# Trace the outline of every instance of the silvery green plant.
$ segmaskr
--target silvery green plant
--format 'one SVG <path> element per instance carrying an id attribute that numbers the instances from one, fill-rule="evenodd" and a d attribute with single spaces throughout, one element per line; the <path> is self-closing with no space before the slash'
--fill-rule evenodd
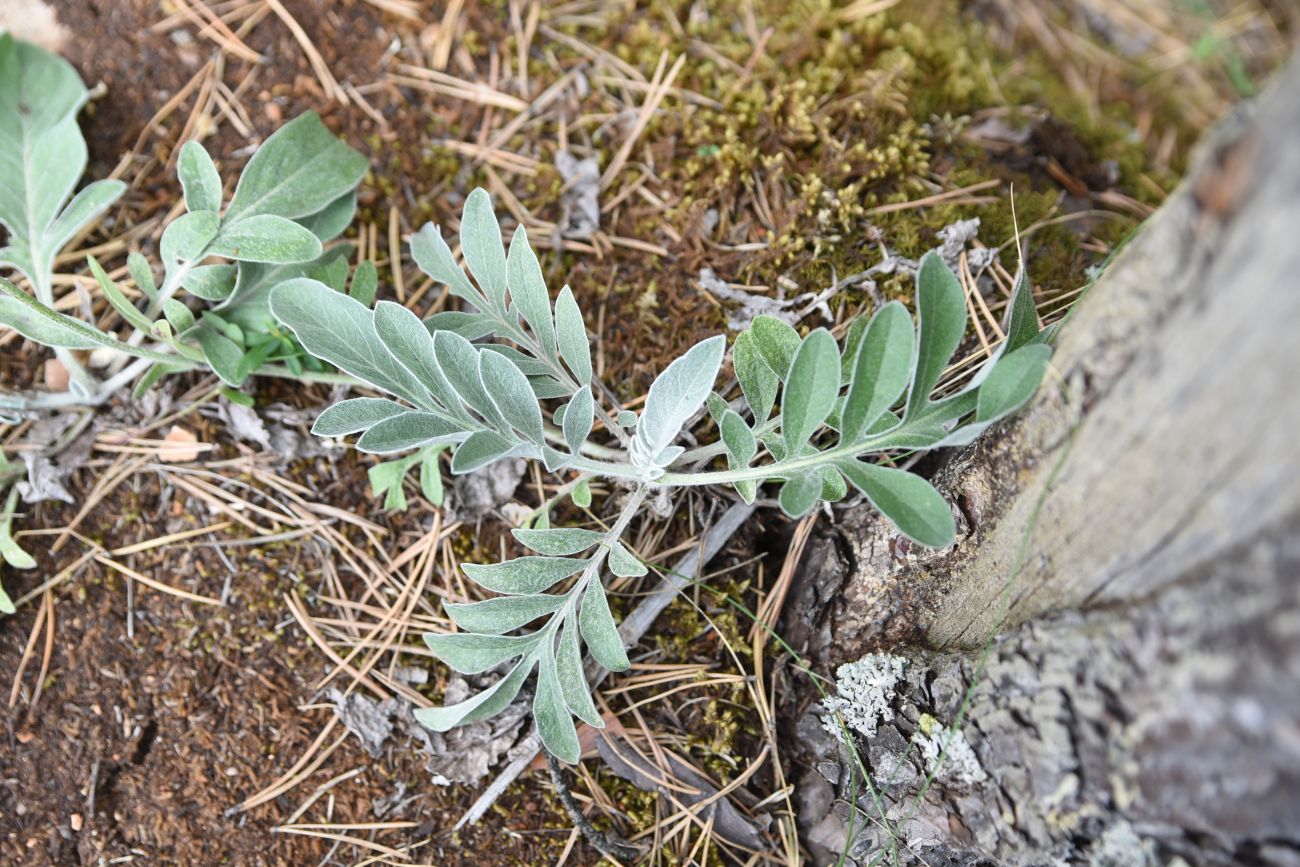
<path id="1" fill-rule="evenodd" d="M 348 288 L 348 246 L 323 247 L 350 224 L 356 207 L 355 188 L 368 167 L 364 157 L 331 134 L 313 112 L 296 118 L 267 139 L 245 166 L 230 200 L 223 205 L 223 184 L 215 164 L 199 142 L 185 142 L 177 159 L 186 212 L 166 226 L 159 245 L 163 282 L 156 283 L 154 267 L 138 252 L 128 256 L 128 270 L 140 294 L 140 303 L 133 302 L 92 256 L 88 268 L 124 324 L 125 335 L 112 334 L 55 309 L 52 285 L 56 256 L 126 191 L 121 180 L 97 180 L 71 195 L 87 165 L 87 149 L 75 118 L 90 96 L 74 69 L 59 57 L 7 35 L 0 35 L 0 221 L 8 235 L 0 261 L 28 279 L 31 295 L 0 276 L 0 323 L 53 350 L 69 373 L 70 391 L 58 394 L 0 395 L 0 413 L 73 404 L 97 405 L 134 381 L 143 389 L 168 372 L 210 367 L 228 386 L 240 386 L 251 373 L 330 378 L 318 361 L 306 356 L 277 327 L 266 306 L 271 287 L 304 274 L 368 302 L 374 297 L 377 280 L 373 265 L 359 266 Z M 108 374 L 100 379 L 73 350 L 109 350 Z"/>
<path id="2" fill-rule="evenodd" d="M 481 188 L 466 198 L 459 242 L 472 282 L 435 226 L 427 225 L 412 237 L 411 254 L 419 267 L 465 303 L 465 311 L 440 313 L 424 321 L 401 305 L 381 300 L 374 309 L 309 276 L 284 281 L 270 292 L 270 310 L 311 353 L 389 397 L 356 397 L 331 405 L 316 418 L 314 433 L 327 437 L 358 435 L 357 449 L 376 454 L 449 449 L 452 473 L 466 473 L 511 456 L 540 461 L 550 473 L 570 472 L 575 500 L 584 503 L 589 477 L 624 483 L 633 490 L 608 530 L 536 527 L 513 530 L 516 541 L 534 553 L 500 563 L 463 565 L 469 578 L 497 595 L 484 601 L 445 605 L 461 632 L 424 636 L 434 653 L 458 673 L 477 674 L 506 666 L 496 683 L 461 703 L 416 711 L 421 723 L 439 732 L 491 716 L 511 704 L 534 669 L 538 676 L 532 703 L 540 737 L 551 754 L 573 763 L 580 754 L 574 718 L 602 726 L 585 677 L 582 645 L 601 666 L 620 671 L 630 664 L 602 584 L 602 575 L 639 576 L 647 567 L 620 540 L 648 493 L 667 487 L 730 485 L 749 503 L 770 482 L 785 513 L 797 517 L 856 488 L 907 537 L 927 547 L 951 545 L 956 529 L 949 505 L 924 478 L 887 464 L 893 456 L 968 442 L 1026 402 L 1041 381 L 1050 355 L 1022 269 L 1009 308 L 1005 340 L 968 386 L 940 397 L 935 388 L 967 329 L 962 286 L 936 253 L 922 258 L 916 278 L 917 324 L 902 303 L 892 302 L 850 327 L 842 347 L 824 327 L 802 336 L 782 320 L 760 316 L 733 341 L 730 359 L 741 394 L 730 402 L 713 392 L 727 349 L 723 335 L 701 341 L 667 366 L 650 387 L 640 415 L 605 405 L 607 392 L 594 378 L 585 319 L 567 285 L 552 300 L 524 227 L 516 228 L 507 252 L 489 197 Z M 688 448 L 678 443 L 708 408 L 719 435 L 716 442 Z M 593 442 L 597 419 L 606 435 Z"/>

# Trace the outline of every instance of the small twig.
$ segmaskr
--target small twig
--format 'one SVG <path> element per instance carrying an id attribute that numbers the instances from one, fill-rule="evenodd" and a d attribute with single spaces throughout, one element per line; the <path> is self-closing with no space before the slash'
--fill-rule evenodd
<path id="1" fill-rule="evenodd" d="M 589 843 L 602 854 L 612 859 L 626 861 L 632 861 L 638 858 L 642 852 L 637 848 L 620 840 L 611 839 L 611 835 L 597 829 L 585 815 L 576 801 L 564 777 L 560 763 L 551 753 L 544 751 L 554 787 L 575 826 Z"/>

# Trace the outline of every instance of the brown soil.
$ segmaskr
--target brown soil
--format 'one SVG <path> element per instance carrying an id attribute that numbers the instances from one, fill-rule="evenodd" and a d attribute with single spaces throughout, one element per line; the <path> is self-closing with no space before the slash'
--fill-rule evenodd
<path id="1" fill-rule="evenodd" d="M 349 739 L 300 787 L 247 814 L 227 815 L 230 808 L 275 780 L 308 749 L 331 711 L 310 705 L 327 663 L 285 611 L 281 594 L 294 587 L 310 591 L 313 568 L 294 553 L 256 548 L 197 545 L 183 555 L 142 554 L 132 567 L 193 593 L 228 599 L 222 608 L 195 605 L 137 586 L 131 598 L 121 577 L 92 562 L 52 591 L 56 633 L 42 680 L 43 637 L 11 703 L 0 691 L 0 864 L 189 864 L 317 865 L 335 849 L 330 841 L 270 832 L 311 796 L 313 788 L 355 768 L 365 772 L 334 787 L 308 814 L 339 823 L 375 821 L 375 804 L 403 786 L 414 799 L 393 816 L 420 825 L 377 837 L 387 847 L 433 839 L 414 855 L 422 864 L 553 864 L 565 849 L 571 827 L 545 779 L 526 774 L 480 825 L 458 835 L 449 830 L 478 792 L 471 787 L 435 788 L 413 749 L 394 739 L 377 761 Z M 89 85 L 103 82 L 108 92 L 82 116 L 92 158 L 87 177 L 103 177 L 143 140 L 124 176 L 133 186 L 103 231 L 109 233 L 167 213 L 178 195 L 170 158 L 193 104 L 189 102 L 148 130 L 149 119 L 207 62 L 213 46 L 188 25 L 189 42 L 151 29 L 176 6 L 165 0 L 63 0 L 54 3 L 72 38 L 64 50 Z M 244 38 L 266 61 L 255 67 L 228 56 L 224 81 L 233 88 L 249 74 L 257 76 L 242 97 L 257 140 L 309 107 L 369 157 L 375 174 L 362 183 L 360 220 L 386 228 L 390 206 L 399 206 L 407 232 L 426 220 L 454 224 L 463 195 L 482 176 L 441 170 L 414 146 L 438 135 L 470 137 L 483 115 L 478 106 L 391 88 L 366 95 L 390 126 L 383 130 L 366 112 L 329 103 L 289 28 L 269 16 Z M 719 253 L 684 229 L 665 259 L 617 248 L 604 257 L 556 257 L 556 270 L 600 317 L 605 379 L 637 395 L 666 358 L 723 323 L 718 307 L 693 287 L 698 268 L 719 258 L 735 265 L 728 277 L 741 283 L 749 253 Z M 310 36 L 336 79 L 360 86 L 383 79 L 383 58 L 396 33 L 409 43 L 430 35 L 445 6 L 438 2 L 419 24 L 388 15 L 363 0 L 281 0 Z M 82 520 L 77 531 L 106 548 L 117 548 L 197 525 L 201 507 L 140 472 Z M 427 510 L 387 516 L 366 490 L 365 464 L 351 455 L 332 465 L 319 458 L 292 466 L 292 475 L 336 508 L 348 509 L 388 528 L 393 547 L 423 531 Z M 15 599 L 75 560 L 85 548 L 72 544 L 52 555 L 42 535 L 21 539 L 41 562 L 31 574 L 4 570 L 4 584 Z M 686 618 L 657 631 L 668 662 L 718 653 L 707 624 Z M 0 673 L 17 671 L 40 608 L 36 602 L 0 622 Z M 226 173 L 244 161 L 250 140 L 227 123 L 206 144 Z M 483 60 L 482 44 L 509 34 L 499 3 L 472 10 L 476 61 Z M 643 227 L 661 215 L 646 204 L 618 211 L 618 235 L 668 244 L 669 239 Z M 258 399 L 320 407 L 328 390 L 260 384 Z M 76 517 L 76 508 L 46 504 L 19 518 L 22 528 L 62 528 Z M 115 455 L 97 453 L 69 486 L 77 497 L 86 497 Z M 0 359 L 0 380 L 13 387 L 33 380 L 36 354 L 20 369 L 6 346 Z M 672 722 L 695 736 L 718 723 L 701 702 Z M 1072 150 L 1058 157 L 1067 174 L 1084 178 L 1097 164 Z M 608 47 L 663 24 L 651 12 L 636 27 L 608 35 Z M 665 167 L 680 159 L 674 129 L 659 139 Z M 223 428 L 195 421 L 202 442 L 226 442 Z M 353 863 L 375 853 L 343 845 L 332 863 Z M 595 852 L 579 844 L 567 864 L 596 863 Z M 544 199 L 551 177 L 524 184 L 533 199 Z M 633 800 L 609 785 L 612 799 L 628 813 Z M 680 84 L 708 93 L 707 76 Z"/>
<path id="2" fill-rule="evenodd" d="M 415 799 L 390 818 L 421 823 L 421 827 L 383 835 L 383 844 L 396 847 L 433 838 L 416 859 L 438 864 L 534 864 L 555 862 L 569 837 L 569 823 L 546 786 L 531 780 L 512 789 L 482 823 L 460 834 L 449 830 L 478 793 L 472 787 L 433 787 L 414 750 L 393 739 L 381 760 L 371 760 L 352 738 L 333 753 L 309 783 L 245 815 L 227 815 L 227 810 L 272 782 L 308 749 L 330 710 L 304 710 L 324 669 L 322 658 L 287 616 L 280 597 L 299 578 L 267 565 L 256 549 L 235 547 L 226 552 L 234 572 L 208 547 L 196 546 L 182 557 L 143 557 L 134 567 L 199 594 L 219 597 L 229 581 L 227 605 L 217 610 L 139 587 L 130 608 L 123 580 L 93 563 L 56 591 L 56 637 L 39 701 L 32 703 L 44 638 L 12 709 L 0 695 L 0 864 L 91 865 L 114 859 L 158 865 L 303 865 L 320 863 L 333 849 L 331 841 L 269 832 L 309 797 L 314 786 L 360 766 L 366 772 L 331 790 L 333 823 L 376 821 L 373 801 L 391 796 L 402 783 Z M 164 16 L 152 0 L 74 0 L 57 4 L 60 21 L 74 34 L 64 50 L 90 87 L 102 81 L 107 92 L 81 118 L 92 155 L 87 177 L 103 177 L 135 145 L 151 116 L 206 62 L 208 45 L 182 45 L 149 29 Z M 273 21 L 254 28 L 247 43 L 266 58 L 248 105 L 263 109 L 252 117 L 261 137 L 308 107 L 320 111 L 329 125 L 380 163 L 366 143 L 375 123 L 363 113 L 330 108 L 288 30 Z M 338 79 L 372 82 L 392 24 L 364 2 L 341 2 L 324 14 L 308 0 L 285 0 L 284 6 L 309 29 Z M 137 475 L 132 490 L 96 507 L 79 530 L 108 548 L 121 547 L 187 524 L 194 502 L 162 500 L 156 483 Z M 167 211 L 175 196 L 173 170 L 144 166 L 119 218 L 130 225 Z M 38 604 L 0 621 L 0 663 L 6 693 L 34 624 Z M 22 542 L 42 562 L 31 574 L 5 570 L 6 587 L 15 598 L 75 559 L 72 544 L 51 558 L 31 536 Z M 388 521 L 365 491 L 364 468 L 348 460 L 350 480 L 331 489 L 331 502 Z M 184 107 L 165 122 L 169 135 L 150 137 L 137 160 L 165 163 L 190 109 Z M 205 144 L 225 166 L 240 166 L 247 142 L 228 125 Z M 45 504 L 19 519 L 25 527 L 63 527 L 76 510 Z M 327 393 L 282 389 L 278 397 L 320 405 Z M 78 499 L 86 496 L 98 476 L 94 465 L 70 486 Z M 342 845 L 331 863 L 351 863 L 373 853 Z M 584 864 L 594 857 L 579 846 L 568 863 Z M 19 385 L 29 378 L 2 373 L 7 384 Z"/>

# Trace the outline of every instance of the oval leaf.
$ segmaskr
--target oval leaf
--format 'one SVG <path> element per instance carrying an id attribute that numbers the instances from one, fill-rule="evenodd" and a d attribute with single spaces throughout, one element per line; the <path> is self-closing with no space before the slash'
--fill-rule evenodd
<path id="1" fill-rule="evenodd" d="M 897 469 L 878 466 L 853 460 L 838 462 L 838 467 L 852 485 L 866 495 L 870 502 L 906 536 L 922 545 L 933 548 L 942 548 L 952 544 L 955 538 L 955 522 L 948 504 L 929 482 L 912 473 Z"/>
<path id="2" fill-rule="evenodd" d="M 238 261 L 272 264 L 287 264 L 307 262 L 317 258 L 324 252 L 320 241 L 311 231 L 292 220 L 274 214 L 258 214 L 224 225 L 209 247 L 209 253 Z"/>
<path id="3" fill-rule="evenodd" d="M 919 322 L 915 364 L 905 417 L 913 415 L 930 402 L 929 397 L 965 333 L 966 319 L 966 307 L 964 293 L 956 277 L 936 252 L 931 251 L 922 258 L 916 277 L 918 318 Z"/>
<path id="4" fill-rule="evenodd" d="M 978 390 L 976 422 L 990 422 L 1008 415 L 1022 405 L 1033 395 L 1042 379 L 1052 353 L 1051 348 L 1044 344 L 1031 344 L 1015 350 L 998 361 Z"/>
<path id="5" fill-rule="evenodd" d="M 860 341 L 852 369 L 849 388 L 841 418 L 841 440 L 851 444 L 860 439 L 904 393 L 911 378 L 915 336 L 911 317 L 901 303 L 894 301 L 884 306 L 873 316 Z"/>
<path id="6" fill-rule="evenodd" d="M 338 437 L 364 431 L 384 420 L 410 411 L 409 409 L 391 400 L 376 398 L 352 398 L 329 407 L 318 416 L 311 431 L 314 435 L 325 437 Z"/>
<path id="7" fill-rule="evenodd" d="M 507 279 L 506 256 L 500 227 L 493 211 L 489 194 L 483 188 L 475 188 L 467 198 L 463 210 L 460 236 L 462 252 L 471 273 L 489 301 L 501 312 L 505 312 Z"/>
<path id="8" fill-rule="evenodd" d="M 555 325 L 558 347 L 563 360 L 581 384 L 589 384 L 593 375 L 590 351 L 590 344 L 583 319 L 570 288 L 566 286 L 560 291 L 555 304 Z"/>
<path id="9" fill-rule="evenodd" d="M 781 426 L 787 453 L 795 454 L 807 443 L 829 415 L 835 405 L 840 385 L 840 360 L 835 340 L 825 328 L 819 328 L 810 333 L 801 344 L 792 361 L 782 400 Z"/>
<path id="10" fill-rule="evenodd" d="M 181 148 L 177 163 L 177 172 L 182 188 L 187 211 L 217 211 L 221 208 L 222 189 L 220 176 L 209 154 L 198 141 L 189 140 Z"/>
<path id="11" fill-rule="evenodd" d="M 358 450 L 369 453 L 385 454 L 438 443 L 450 443 L 464 439 L 467 435 L 462 425 L 456 421 L 440 414 L 420 411 L 409 411 L 377 422 L 360 437 L 356 445 Z"/>

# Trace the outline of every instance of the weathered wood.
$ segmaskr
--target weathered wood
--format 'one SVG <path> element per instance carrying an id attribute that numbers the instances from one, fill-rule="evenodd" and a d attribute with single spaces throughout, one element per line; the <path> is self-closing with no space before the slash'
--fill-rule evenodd
<path id="1" fill-rule="evenodd" d="M 1045 487 L 1064 451 L 1070 449 L 1031 535 L 1023 568 L 1014 581 L 1003 627 L 1043 613 L 1146 596 L 1300 506 L 1300 202 L 1300 62 L 1295 62 L 1254 109 L 1228 121 L 1210 140 L 1190 178 L 1120 255 L 1081 303 L 1062 332 L 1048 381 L 1026 412 L 952 459 L 936 480 L 959 512 L 959 542 L 947 551 L 906 550 L 888 524 L 868 509 L 851 510 L 810 548 L 790 626 L 818 661 L 836 661 L 902 640 L 935 648 L 979 647 L 999 626 L 1001 598 Z"/>
<path id="2" fill-rule="evenodd" d="M 1211 134 L 1187 181 L 1110 267 L 1064 328 L 1053 364 L 1058 374 L 1020 417 L 948 460 L 935 481 L 958 510 L 959 542 L 947 552 L 908 550 L 882 520 L 865 509 L 849 510 L 810 544 L 782 629 L 822 671 L 875 650 L 902 656 L 908 671 L 874 737 L 854 739 L 876 791 L 864 793 L 840 742 L 825 732 L 809 692 L 790 712 L 799 755 L 801 824 L 817 863 L 831 863 L 847 845 L 858 862 L 956 864 L 1203 864 L 1300 864 L 1300 489 L 1300 154 L 1300 58 L 1254 106 L 1245 107 Z M 961 727 L 986 778 L 962 777 L 951 762 L 927 788 L 917 732 L 957 722 L 963 697 L 971 699 Z"/>

